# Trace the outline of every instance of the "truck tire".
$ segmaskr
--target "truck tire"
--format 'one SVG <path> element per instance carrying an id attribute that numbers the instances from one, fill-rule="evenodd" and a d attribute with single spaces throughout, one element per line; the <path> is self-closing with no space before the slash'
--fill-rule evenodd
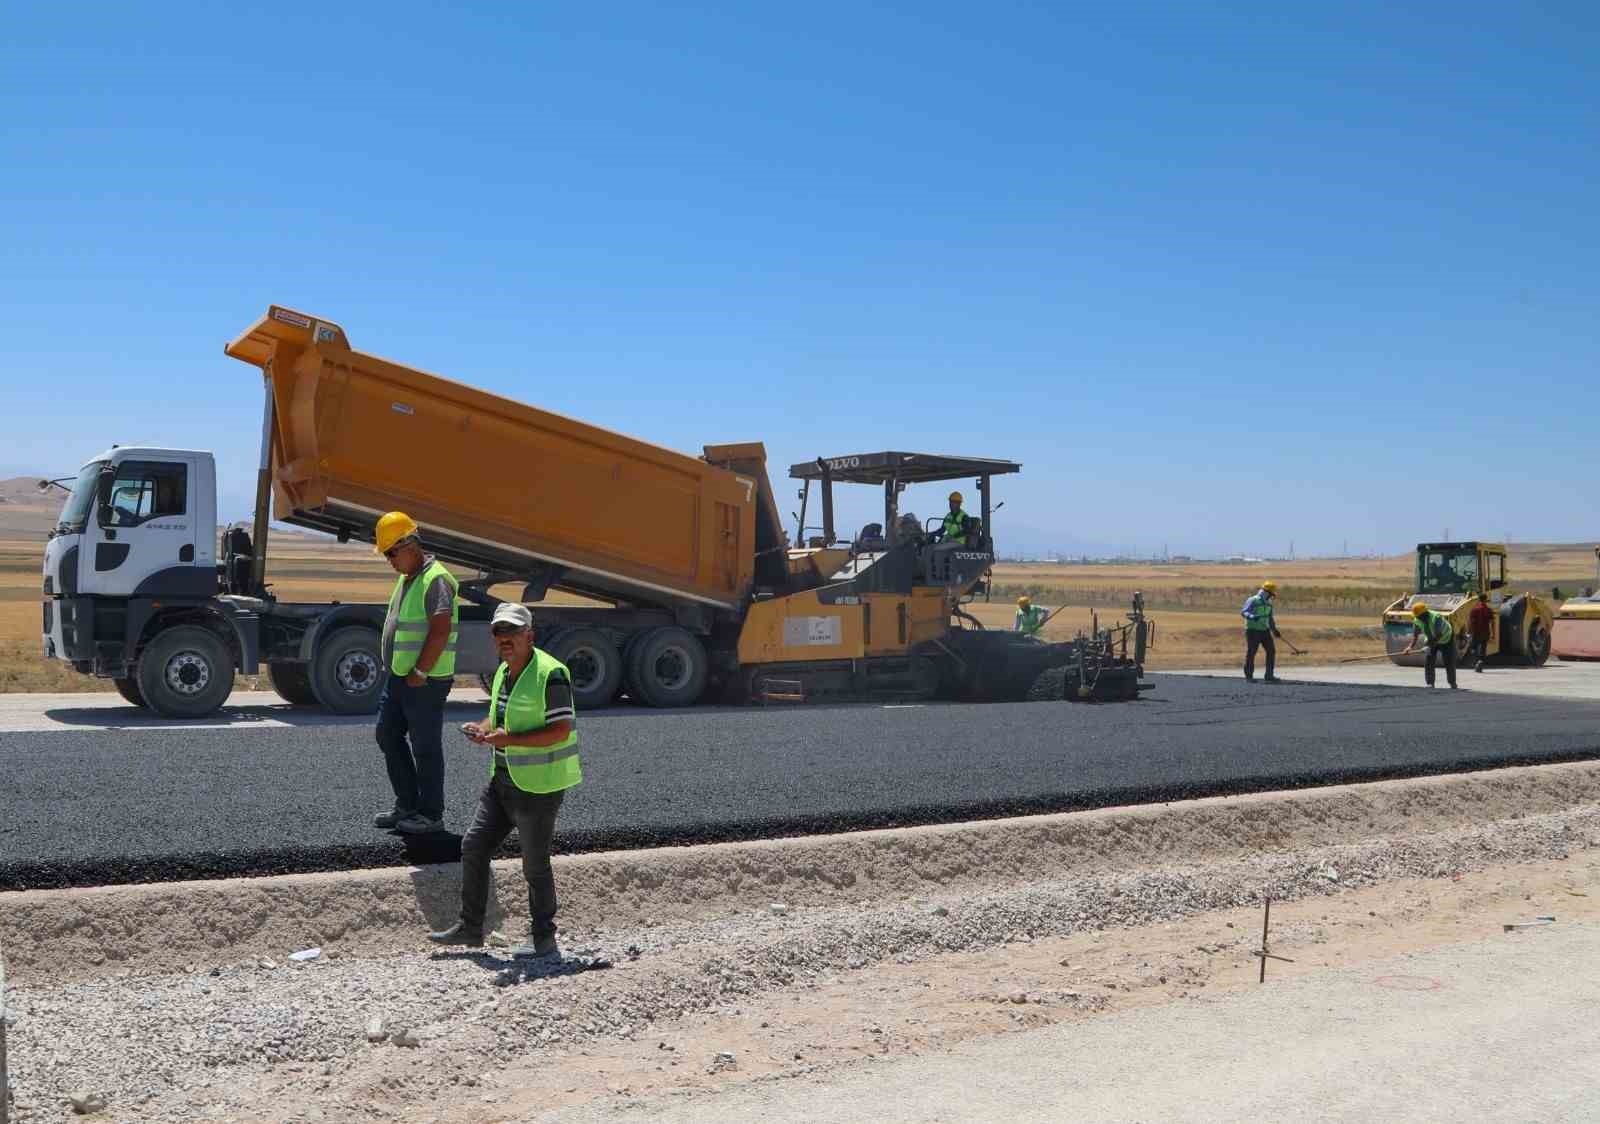
<path id="1" fill-rule="evenodd" d="M 319 700 L 312 686 L 309 666 L 300 662 L 272 662 L 267 665 L 268 678 L 274 691 L 286 702 L 298 706 L 318 706 Z"/>
<path id="2" fill-rule="evenodd" d="M 114 678 L 113 683 L 118 694 L 135 707 L 147 708 L 147 704 L 138 686 L 136 679 L 130 678 Z"/>
<path id="3" fill-rule="evenodd" d="M 575 627 L 562 630 L 551 646 L 544 650 L 567 666 L 571 679 L 575 704 L 580 712 L 609 705 L 615 699 L 623 679 L 622 655 L 603 631 L 591 628 Z"/>
<path id="4" fill-rule="evenodd" d="M 384 685 L 388 677 L 381 663 L 380 638 L 375 630 L 360 626 L 346 626 L 319 638 L 310 668 L 310 682 L 318 700 L 333 713 L 350 715 L 374 713 L 377 709 Z"/>
<path id="5" fill-rule="evenodd" d="M 203 717 L 218 710 L 231 692 L 234 679 L 233 659 L 227 645 L 211 630 L 197 625 L 182 625 L 160 632 L 147 644 L 139 657 L 135 680 L 139 692 L 150 709 L 166 717 L 181 718 Z"/>
<path id="6" fill-rule="evenodd" d="M 628 674 L 629 692 L 636 700 L 652 707 L 675 707 L 691 705 L 699 700 L 705 688 L 708 675 L 708 659 L 703 644 L 693 634 L 678 626 L 663 626 L 645 632 L 631 647 Z"/>
<path id="7" fill-rule="evenodd" d="M 1540 619 L 1536 618 L 1530 622 L 1523 650 L 1523 659 L 1528 666 L 1537 667 L 1544 665 L 1548 660 L 1551 649 L 1551 636 Z"/>

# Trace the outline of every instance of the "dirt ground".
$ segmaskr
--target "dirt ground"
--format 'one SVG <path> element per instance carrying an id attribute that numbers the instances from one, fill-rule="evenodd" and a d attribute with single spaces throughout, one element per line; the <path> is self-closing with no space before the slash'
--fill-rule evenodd
<path id="1" fill-rule="evenodd" d="M 489 1115 L 479 1104 L 440 1113 L 440 1121 L 531 1120 L 548 1109 L 608 1096 L 622 1100 L 670 1091 L 714 1088 L 729 1080 L 745 1082 L 940 1050 L 967 1040 L 1152 1005 L 1186 1002 L 1258 983 L 1262 911 L 1252 908 L 1204 914 L 1164 925 L 1086 933 L 853 973 L 804 994 L 776 993 L 722 1015 L 688 1019 L 666 1032 L 581 1052 L 552 1066 L 549 1060 L 499 1074 L 506 1091 Z M 1271 961 L 1267 983 L 1501 933 L 1504 923 L 1546 914 L 1573 921 L 1600 919 L 1600 859 L 1580 859 L 1493 868 L 1440 880 L 1408 880 L 1334 897 L 1281 904 L 1273 909 L 1269 950 L 1291 962 Z M 707 1061 L 723 1050 L 736 1054 L 738 1074 L 707 1074 Z"/>

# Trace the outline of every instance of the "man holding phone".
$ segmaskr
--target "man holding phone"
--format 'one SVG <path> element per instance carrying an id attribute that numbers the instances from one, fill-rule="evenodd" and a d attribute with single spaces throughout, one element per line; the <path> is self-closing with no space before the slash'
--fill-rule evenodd
<path id="1" fill-rule="evenodd" d="M 492 749 L 490 780 L 482 792 L 474 822 L 462 841 L 462 895 L 460 921 L 446 930 L 429 934 L 435 944 L 482 946 L 491 881 L 490 857 L 514 827 L 519 835 L 524 875 L 528 885 L 531 923 L 530 937 L 512 953 L 520 959 L 558 955 L 555 921 L 557 901 L 550 854 L 556 819 L 565 791 L 582 781 L 569 670 L 559 661 L 536 647 L 532 613 L 522 604 L 504 602 L 493 613 L 491 630 L 500 662 L 491 687 L 487 719 L 461 725 L 469 740 Z"/>

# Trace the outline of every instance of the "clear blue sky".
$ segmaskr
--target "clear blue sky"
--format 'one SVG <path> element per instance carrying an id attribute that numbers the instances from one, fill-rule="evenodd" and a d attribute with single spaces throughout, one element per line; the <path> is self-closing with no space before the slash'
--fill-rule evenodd
<path id="1" fill-rule="evenodd" d="M 220 346 L 276 301 L 340 321 L 356 346 L 689 452 L 707 442 L 764 439 L 775 464 L 890 446 L 1017 458 L 1026 470 L 1001 488 L 1015 546 L 1082 542 L 1173 551 L 1395 549 L 1442 534 L 1573 540 L 1599 537 L 1600 9 L 1589 3 L 1039 5 L 1035 4 L 426 5 L 13 5 L 0 51 L 0 385 L 0 475 L 67 471 L 113 440 L 215 448 L 227 514 L 247 507 L 258 433 L 259 383 Z M 913 493 L 912 508 L 931 515 L 939 497 Z"/>

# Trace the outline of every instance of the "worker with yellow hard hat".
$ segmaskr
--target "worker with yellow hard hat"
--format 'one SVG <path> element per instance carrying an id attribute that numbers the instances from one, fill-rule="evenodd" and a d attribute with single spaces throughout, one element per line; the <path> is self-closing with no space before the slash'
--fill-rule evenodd
<path id="1" fill-rule="evenodd" d="M 1278 592 L 1278 584 L 1270 579 L 1261 583 L 1259 590 L 1244 603 L 1241 614 L 1245 621 L 1246 652 L 1244 666 L 1244 675 L 1247 681 L 1254 681 L 1255 659 L 1257 648 L 1265 650 L 1265 682 L 1274 683 L 1281 682 L 1275 674 L 1275 637 L 1281 636 L 1275 622 L 1273 602 Z"/>
<path id="2" fill-rule="evenodd" d="M 1014 630 L 1030 638 L 1037 638 L 1049 615 L 1043 607 L 1034 606 L 1029 595 L 1022 595 L 1017 600 L 1017 609 L 1015 617 Z"/>
<path id="3" fill-rule="evenodd" d="M 443 719 L 445 702 L 453 682 L 458 623 L 457 580 L 441 562 L 423 550 L 416 522 L 406 512 L 387 512 L 376 522 L 375 551 L 383 555 L 397 574 L 382 632 L 381 656 L 387 676 L 380 701 L 375 736 L 382 751 L 395 800 L 391 811 L 374 817 L 374 826 L 410 834 L 428 834 L 443 831 L 444 793 Z"/>
<path id="4" fill-rule="evenodd" d="M 940 541 L 970 546 L 975 521 L 963 511 L 964 496 L 958 491 L 953 491 L 948 496 L 949 510 L 944 518 L 940 533 Z"/>
<path id="5" fill-rule="evenodd" d="M 1441 656 L 1445 666 L 1448 684 L 1451 689 L 1458 689 L 1456 678 L 1456 650 L 1453 626 L 1447 616 L 1434 611 L 1424 601 L 1417 599 L 1411 607 L 1414 623 L 1413 635 L 1407 648 L 1399 654 L 1404 655 L 1415 651 L 1419 640 L 1426 642 L 1425 681 L 1429 688 L 1435 687 L 1435 667 Z"/>

